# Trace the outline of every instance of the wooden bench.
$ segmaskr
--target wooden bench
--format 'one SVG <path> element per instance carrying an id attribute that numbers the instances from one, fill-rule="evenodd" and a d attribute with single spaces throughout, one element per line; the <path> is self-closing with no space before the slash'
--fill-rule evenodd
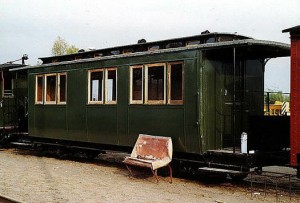
<path id="1" fill-rule="evenodd" d="M 133 175 L 131 169 L 130 171 L 129 165 L 137 166 L 139 167 L 150 168 L 158 183 L 157 170 L 162 167 L 168 166 L 170 174 L 170 181 L 172 184 L 172 169 L 170 165 L 172 158 L 173 150 L 171 137 L 167 137 L 155 136 L 140 134 L 133 149 L 130 157 L 125 157 L 124 162 L 131 175 Z"/>

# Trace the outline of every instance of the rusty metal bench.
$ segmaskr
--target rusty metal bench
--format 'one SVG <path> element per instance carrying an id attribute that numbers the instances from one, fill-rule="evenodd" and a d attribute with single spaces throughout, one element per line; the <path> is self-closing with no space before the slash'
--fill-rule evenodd
<path id="1" fill-rule="evenodd" d="M 125 157 L 125 160 L 123 161 L 132 176 L 133 174 L 129 166 L 130 165 L 147 168 L 150 168 L 158 183 L 157 170 L 162 167 L 169 166 L 170 177 L 170 181 L 172 184 L 172 169 L 170 165 L 172 158 L 173 150 L 171 137 L 167 137 L 155 136 L 140 134 L 133 149 L 130 157 Z"/>

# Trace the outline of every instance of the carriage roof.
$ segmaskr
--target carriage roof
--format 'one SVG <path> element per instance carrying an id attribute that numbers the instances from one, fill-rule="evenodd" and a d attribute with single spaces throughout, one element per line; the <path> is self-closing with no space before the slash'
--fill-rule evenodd
<path id="1" fill-rule="evenodd" d="M 251 58 L 270 58 L 290 56 L 290 45 L 288 44 L 272 41 L 258 40 L 241 35 L 222 33 L 208 33 L 210 34 L 205 34 L 173 39 L 137 44 L 100 49 L 72 54 L 57 56 L 43 57 L 39 58 L 43 61 L 43 64 L 35 66 L 14 68 L 10 70 L 28 69 L 73 64 L 89 62 L 105 60 L 122 58 L 167 53 L 201 49 L 206 50 L 212 54 L 217 50 L 221 51 L 225 50 L 227 53 L 226 49 L 234 47 L 240 49 L 240 56 Z M 122 50 L 128 49 L 137 50 L 142 47 L 147 48 L 145 51 L 134 51 L 130 53 L 121 53 Z M 195 44 L 191 46 L 187 45 L 186 43 L 199 40 L 199 44 Z M 159 46 L 159 48 L 152 50 L 148 48 L 153 46 Z M 117 50 L 120 52 L 119 54 L 107 54 Z M 206 42 L 212 38 L 216 40 L 213 42 Z M 182 46 L 172 47 L 172 45 L 175 46 L 182 43 Z M 167 45 L 171 45 L 171 47 L 166 47 Z M 106 54 L 98 55 L 101 53 L 106 53 Z"/>

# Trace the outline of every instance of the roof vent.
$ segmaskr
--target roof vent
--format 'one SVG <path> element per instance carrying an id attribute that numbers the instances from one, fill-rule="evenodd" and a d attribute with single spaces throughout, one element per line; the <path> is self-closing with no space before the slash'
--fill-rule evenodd
<path id="1" fill-rule="evenodd" d="M 88 51 L 92 51 L 96 50 L 96 49 L 92 47 L 88 47 L 90 48 L 80 49 L 79 48 L 78 53 L 87 52 Z"/>
<path id="2" fill-rule="evenodd" d="M 140 39 L 139 41 L 138 39 L 138 44 L 145 43 L 146 43 L 146 40 L 144 39 Z"/>
<path id="3" fill-rule="evenodd" d="M 201 34 L 209 34 L 210 33 L 209 30 L 204 30 L 206 31 L 201 32 Z"/>

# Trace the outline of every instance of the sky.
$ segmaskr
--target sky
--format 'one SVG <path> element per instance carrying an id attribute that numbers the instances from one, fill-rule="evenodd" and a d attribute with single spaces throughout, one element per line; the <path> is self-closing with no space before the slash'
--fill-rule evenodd
<path id="1" fill-rule="evenodd" d="M 88 0 L 84 1 L 80 0 L 0 0 L 0 64 L 21 58 L 23 54 L 28 54 L 29 58 L 27 64 L 36 65 L 39 57 L 50 56 L 53 43 L 58 36 L 79 48 L 103 48 L 137 43 L 137 40 L 143 38 L 149 41 L 161 40 L 170 38 L 190 36 L 199 34 L 203 31 L 237 33 L 259 39 L 290 43 L 289 33 L 282 33 L 283 29 L 289 28 L 300 24 L 300 0 L 262 0 L 258 1 L 248 0 L 141 0 Z M 290 92 L 290 57 L 269 60 L 267 64 L 265 75 L 265 90 Z"/>

